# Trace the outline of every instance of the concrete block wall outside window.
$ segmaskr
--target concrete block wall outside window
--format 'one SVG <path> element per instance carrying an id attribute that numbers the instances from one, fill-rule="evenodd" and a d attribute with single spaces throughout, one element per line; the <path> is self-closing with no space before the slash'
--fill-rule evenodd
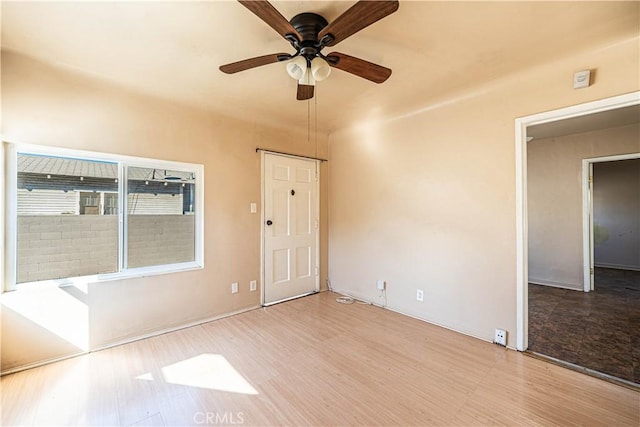
<path id="1" fill-rule="evenodd" d="M 103 216 L 91 215 L 39 215 L 39 216 L 18 216 L 18 260 L 17 283 L 109 273 L 118 271 L 118 217 L 114 215 Z M 194 215 L 131 215 L 129 221 L 128 258 L 128 267 L 133 268 L 193 261 L 195 256 L 194 233 Z"/>
<path id="2" fill-rule="evenodd" d="M 194 234 L 194 215 L 129 215 L 128 242 L 128 259 L 127 266 L 133 268 L 192 261 L 195 255 Z"/>
<path id="3" fill-rule="evenodd" d="M 106 216 L 88 215 L 33 215 L 33 216 L 18 216 L 17 252 L 18 256 L 17 283 L 117 272 L 118 267 L 118 217 L 113 215 Z"/>

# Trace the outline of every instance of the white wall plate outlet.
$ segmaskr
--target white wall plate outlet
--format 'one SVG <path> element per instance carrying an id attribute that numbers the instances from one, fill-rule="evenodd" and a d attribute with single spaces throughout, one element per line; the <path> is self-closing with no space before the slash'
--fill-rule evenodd
<path id="1" fill-rule="evenodd" d="M 507 333 L 505 330 L 499 329 L 495 329 L 495 334 L 494 343 L 497 344 L 501 345 L 506 347 L 507 337 Z"/>
<path id="2" fill-rule="evenodd" d="M 424 293 L 422 289 L 417 289 L 416 297 L 417 301 L 423 302 L 424 300 Z"/>
<path id="3" fill-rule="evenodd" d="M 383 280 L 377 280 L 377 284 L 376 282 L 377 288 L 379 290 L 384 290 L 385 288 L 385 281 Z"/>
<path id="4" fill-rule="evenodd" d="M 257 283 L 256 280 L 251 280 L 249 284 L 250 291 L 256 291 L 257 287 Z"/>
<path id="5" fill-rule="evenodd" d="M 239 283 L 235 282 L 231 284 L 231 292 L 234 293 L 238 293 L 238 284 Z"/>

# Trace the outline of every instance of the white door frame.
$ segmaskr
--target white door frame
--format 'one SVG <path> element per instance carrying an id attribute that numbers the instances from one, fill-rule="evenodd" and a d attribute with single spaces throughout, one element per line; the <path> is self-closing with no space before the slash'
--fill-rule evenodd
<path id="1" fill-rule="evenodd" d="M 315 243 L 316 241 L 315 278 L 315 292 L 319 292 L 320 276 L 319 272 L 320 266 L 320 217 L 320 160 L 265 150 L 261 150 L 261 202 L 260 206 L 261 228 L 260 268 L 260 305 L 265 306 L 265 267 L 264 263 L 265 255 L 265 224 L 266 220 L 265 213 L 265 161 L 266 155 L 285 157 L 309 161 L 315 161 L 316 173 L 315 181 L 317 225 Z"/>
<path id="2" fill-rule="evenodd" d="M 527 127 L 534 125 L 556 121 L 640 104 L 640 91 L 568 107 L 519 118 L 515 119 L 516 205 L 516 279 L 517 293 L 516 297 L 517 313 L 516 348 L 520 351 L 524 351 L 528 346 L 528 232 L 527 205 Z"/>
<path id="3" fill-rule="evenodd" d="M 582 186 L 583 208 L 583 250 L 584 280 L 583 289 L 585 293 L 594 290 L 594 276 L 591 271 L 594 267 L 593 225 L 593 164 L 598 163 L 625 160 L 640 159 L 640 153 L 635 153 L 584 159 L 582 161 Z"/>

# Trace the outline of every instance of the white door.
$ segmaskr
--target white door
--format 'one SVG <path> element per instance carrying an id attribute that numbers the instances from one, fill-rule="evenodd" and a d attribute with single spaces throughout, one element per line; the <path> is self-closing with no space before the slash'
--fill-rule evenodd
<path id="1" fill-rule="evenodd" d="M 274 155 L 264 153 L 264 223 L 263 227 L 264 281 L 264 300 L 265 305 L 308 294 L 317 291 L 317 276 L 318 272 L 317 247 L 318 237 L 317 161 Z"/>

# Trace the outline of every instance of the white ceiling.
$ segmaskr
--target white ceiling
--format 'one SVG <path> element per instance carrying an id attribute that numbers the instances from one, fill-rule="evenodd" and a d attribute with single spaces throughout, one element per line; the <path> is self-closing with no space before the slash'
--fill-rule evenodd
<path id="1" fill-rule="evenodd" d="M 294 124 L 306 127 L 307 103 L 295 100 L 296 82 L 288 77 L 282 64 L 274 64 L 232 75 L 223 74 L 218 69 L 219 65 L 259 55 L 291 51 L 290 45 L 269 27 L 236 1 L 110 2 L 12 2 L 2 1 L 2 48 L 103 79 L 139 92 L 227 114 L 287 126 Z M 638 2 L 453 2 L 401 1 L 399 11 L 365 29 L 325 52 L 339 51 L 393 68 L 393 74 L 386 83 L 378 85 L 337 70 L 316 88 L 319 131 L 330 131 L 354 121 L 407 112 L 423 107 L 454 92 L 579 51 L 638 35 Z M 354 1 L 273 1 L 274 6 L 288 19 L 304 10 L 319 13 L 331 21 L 352 5 Z"/>
<path id="2" fill-rule="evenodd" d="M 563 136 L 568 135 L 636 124 L 640 123 L 640 104 L 627 107 L 604 111 L 597 113 L 570 118 L 532 126 L 527 128 L 527 136 L 537 140 L 538 139 Z"/>

